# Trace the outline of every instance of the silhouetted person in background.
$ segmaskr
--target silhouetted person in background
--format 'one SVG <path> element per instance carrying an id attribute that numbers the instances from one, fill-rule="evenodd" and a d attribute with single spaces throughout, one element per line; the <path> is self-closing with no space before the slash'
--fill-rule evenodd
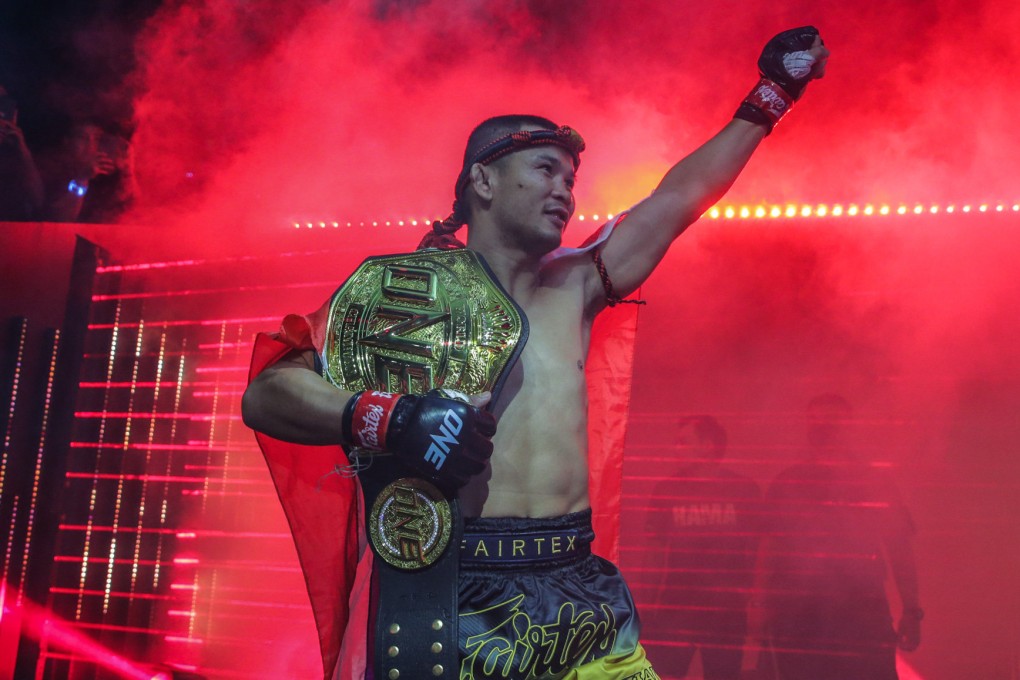
<path id="1" fill-rule="evenodd" d="M 33 157 L 26 143 L 21 129 L 18 125 L 18 108 L 16 100 L 0 84 L 0 221 L 27 221 L 36 219 L 43 204 L 43 185 Z"/>
<path id="2" fill-rule="evenodd" d="M 781 680 L 896 680 L 895 654 L 897 646 L 910 652 L 920 644 L 921 609 L 911 541 L 916 528 L 888 472 L 858 458 L 848 436 L 852 410 L 847 401 L 838 395 L 822 395 L 811 400 L 807 410 L 808 459 L 779 473 L 766 494 L 770 527 L 765 556 L 765 589 L 766 625 L 774 656 L 774 669 Z M 904 608 L 898 626 L 894 629 L 885 586 L 887 570 L 891 572 Z"/>
<path id="3" fill-rule="evenodd" d="M 663 676 L 685 677 L 696 653 L 699 649 L 705 680 L 736 680 L 740 677 L 744 642 L 748 631 L 747 607 L 753 582 L 759 535 L 757 527 L 761 493 L 756 482 L 727 468 L 723 462 L 727 444 L 727 433 L 714 417 L 701 415 L 683 418 L 676 442 L 683 465 L 656 485 L 650 504 L 652 509 L 647 519 L 647 530 L 652 536 L 646 564 L 659 568 L 655 604 L 644 616 L 657 639 L 669 640 L 673 645 L 657 646 L 649 652 Z"/>
<path id="4" fill-rule="evenodd" d="M 44 162 L 46 196 L 43 219 L 47 221 L 68 222 L 80 221 L 97 222 L 112 222 L 132 198 L 134 192 L 133 174 L 131 170 L 129 143 L 124 138 L 107 132 L 94 123 L 80 122 L 73 125 L 61 144 Z"/>

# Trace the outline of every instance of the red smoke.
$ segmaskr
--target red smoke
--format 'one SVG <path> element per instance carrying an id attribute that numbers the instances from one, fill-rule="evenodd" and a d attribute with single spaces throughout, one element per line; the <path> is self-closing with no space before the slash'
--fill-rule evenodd
<path id="1" fill-rule="evenodd" d="M 136 156 L 143 200 L 126 222 L 271 232 L 299 220 L 400 219 L 446 215 L 467 132 L 483 117 L 509 111 L 536 112 L 579 128 L 588 141 L 577 194 L 580 213 L 616 212 L 645 196 L 665 169 L 726 122 L 755 79 L 755 59 L 766 39 L 783 28 L 809 23 L 819 27 L 833 53 L 826 79 L 811 85 L 794 114 L 771 137 L 727 199 L 737 202 L 951 202 L 1015 199 L 1020 150 L 1008 113 L 1016 110 L 1020 49 L 1007 27 L 1020 25 L 1020 7 L 1004 0 L 864 6 L 833 2 L 789 2 L 779 7 L 749 3 L 678 3 L 647 0 L 594 6 L 580 2 L 449 3 L 384 0 L 324 4 L 310 0 L 282 4 L 265 1 L 245 3 L 173 3 L 156 15 L 138 42 L 139 79 L 146 93 L 137 102 Z"/>
<path id="2" fill-rule="evenodd" d="M 765 40 L 782 29 L 807 23 L 818 26 L 833 54 L 824 80 L 812 84 L 795 110 L 765 143 L 725 200 L 736 204 L 1017 202 L 1020 173 L 1020 137 L 1014 131 L 1020 79 L 1020 5 L 1002 0 L 864 4 L 831 1 L 770 3 L 633 1 L 626 3 L 366 0 L 344 3 L 255 1 L 243 3 L 172 3 L 157 14 L 139 40 L 136 160 L 142 200 L 124 222 L 146 226 L 162 248 L 176 247 L 167 234 L 193 235 L 188 254 L 227 245 L 242 255 L 289 240 L 293 250 L 336 247 L 337 242 L 293 233 L 293 222 L 399 220 L 445 217 L 468 131 L 485 116 L 529 111 L 578 128 L 589 143 L 579 172 L 578 212 L 617 212 L 648 194 L 667 167 L 725 124 L 756 78 L 754 62 Z M 915 659 L 923 676 L 972 661 L 947 649 L 967 649 L 998 673 L 1015 647 L 1018 545 L 1015 536 L 1017 411 L 1020 380 L 1015 262 L 1020 251 L 1016 216 L 939 216 L 695 225 L 643 289 L 650 306 L 641 310 L 630 444 L 669 446 L 671 417 L 677 412 L 714 413 L 730 429 L 731 453 L 764 485 L 802 442 L 799 417 L 810 395 L 839 390 L 869 422 L 865 446 L 897 470 L 919 526 L 918 546 L 927 639 Z M 416 241 L 408 226 L 394 241 L 382 241 L 393 230 L 340 230 L 335 238 L 370 253 L 407 249 Z M 307 312 L 316 305 L 282 298 L 259 299 L 260 310 Z M 308 653 L 295 635 L 281 665 Z M 568 238 L 577 242 L 594 228 L 589 221 L 573 225 Z"/>

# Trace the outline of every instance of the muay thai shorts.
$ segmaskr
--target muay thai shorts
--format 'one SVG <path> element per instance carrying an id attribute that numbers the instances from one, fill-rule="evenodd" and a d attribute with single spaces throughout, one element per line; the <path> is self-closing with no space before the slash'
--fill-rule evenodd
<path id="1" fill-rule="evenodd" d="M 512 680 L 537 678 L 554 680 L 658 680 L 639 642 L 640 625 L 632 597 L 618 569 L 612 563 L 591 553 L 592 531 L 590 510 L 551 518 L 467 518 L 461 550 L 459 601 L 459 639 L 461 663 L 458 680 Z"/>

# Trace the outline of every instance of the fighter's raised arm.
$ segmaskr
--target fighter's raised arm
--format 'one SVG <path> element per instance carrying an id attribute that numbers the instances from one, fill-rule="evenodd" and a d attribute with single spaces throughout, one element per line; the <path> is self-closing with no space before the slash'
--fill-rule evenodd
<path id="1" fill-rule="evenodd" d="M 673 240 L 722 197 L 736 179 L 761 141 L 800 97 L 809 81 L 823 76 L 828 53 L 815 27 L 807 26 L 782 32 L 767 43 L 758 62 L 760 80 L 741 104 L 733 119 L 718 133 L 670 169 L 652 194 L 632 209 L 625 220 L 602 247 L 600 254 L 617 296 L 624 297 L 640 286 L 663 257 Z M 604 299 L 603 283 L 593 274 L 589 292 L 593 301 Z"/>

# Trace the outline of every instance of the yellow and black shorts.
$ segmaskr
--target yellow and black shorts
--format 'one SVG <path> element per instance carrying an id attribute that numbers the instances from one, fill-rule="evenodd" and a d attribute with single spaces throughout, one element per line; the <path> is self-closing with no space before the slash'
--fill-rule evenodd
<path id="1" fill-rule="evenodd" d="M 525 678 L 564 680 L 658 680 L 639 642 L 640 625 L 631 594 L 616 566 L 591 553 L 591 514 L 589 510 L 553 518 L 483 518 L 467 520 L 461 551 L 459 606 L 460 680 L 509 680 Z"/>

